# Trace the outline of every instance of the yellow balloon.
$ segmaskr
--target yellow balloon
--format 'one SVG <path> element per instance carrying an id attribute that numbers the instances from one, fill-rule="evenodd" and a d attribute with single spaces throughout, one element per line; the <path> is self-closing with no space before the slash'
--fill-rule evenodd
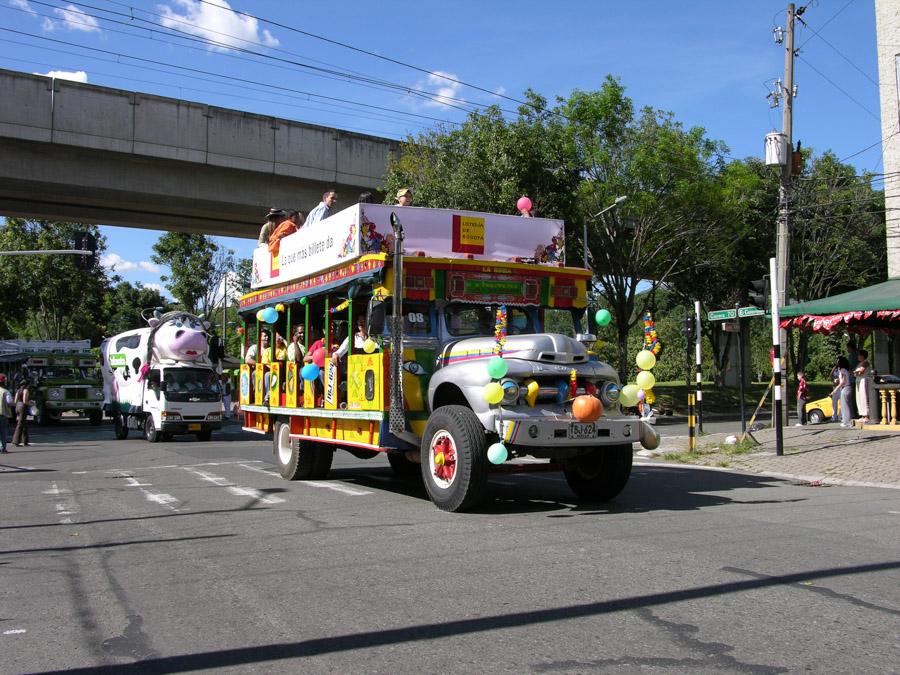
<path id="1" fill-rule="evenodd" d="M 645 349 L 638 352 L 635 361 L 637 366 L 644 371 L 652 369 L 656 364 L 656 356 L 650 351 Z"/>
<path id="2" fill-rule="evenodd" d="M 646 391 L 652 389 L 656 382 L 655 377 L 651 372 L 645 370 L 637 374 L 636 381 L 638 387 Z"/>
<path id="3" fill-rule="evenodd" d="M 502 386 L 497 382 L 491 382 L 484 386 L 483 395 L 486 401 L 491 405 L 499 404 L 503 398 L 504 394 Z"/>
<path id="4" fill-rule="evenodd" d="M 633 384 L 626 384 L 621 390 L 619 400 L 620 405 L 624 407 L 632 407 L 638 403 L 637 394 L 639 390 L 639 387 Z"/>
<path id="5" fill-rule="evenodd" d="M 525 398 L 526 402 L 530 407 L 534 407 L 539 393 L 539 383 L 533 379 L 529 379 L 524 382 L 527 390 Z"/>
<path id="6" fill-rule="evenodd" d="M 363 350 L 366 354 L 370 354 L 374 352 L 377 347 L 377 343 L 371 338 L 367 338 L 363 344 Z"/>
<path id="7" fill-rule="evenodd" d="M 276 311 L 280 312 L 284 312 L 285 311 L 285 307 L 283 303 L 277 303 L 275 307 Z"/>

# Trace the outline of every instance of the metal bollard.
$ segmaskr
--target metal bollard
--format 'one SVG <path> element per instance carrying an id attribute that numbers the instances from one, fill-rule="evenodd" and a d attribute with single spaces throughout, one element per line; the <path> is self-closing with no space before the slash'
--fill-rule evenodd
<path id="1" fill-rule="evenodd" d="M 696 450 L 696 426 L 697 422 L 695 413 L 696 395 L 690 392 L 688 395 L 688 449 L 691 453 Z"/>

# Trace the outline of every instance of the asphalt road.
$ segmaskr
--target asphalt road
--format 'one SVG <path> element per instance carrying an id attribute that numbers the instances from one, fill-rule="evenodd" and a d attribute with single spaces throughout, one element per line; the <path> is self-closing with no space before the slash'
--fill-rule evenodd
<path id="1" fill-rule="evenodd" d="M 328 481 L 287 483 L 274 474 L 269 443 L 234 431 L 205 444 L 185 440 L 151 445 L 139 439 L 116 442 L 108 425 L 98 429 L 75 423 L 34 433 L 35 446 L 0 457 L 0 672 L 187 672 L 423 673 L 622 672 L 660 673 L 897 672 L 900 652 L 900 493 L 886 489 L 805 487 L 771 479 L 678 466 L 636 466 L 631 483 L 614 505 L 576 504 L 560 473 L 499 475 L 492 479 L 492 501 L 477 513 L 450 514 L 434 509 L 417 480 L 395 478 L 383 458 L 364 462 L 340 453 Z"/>

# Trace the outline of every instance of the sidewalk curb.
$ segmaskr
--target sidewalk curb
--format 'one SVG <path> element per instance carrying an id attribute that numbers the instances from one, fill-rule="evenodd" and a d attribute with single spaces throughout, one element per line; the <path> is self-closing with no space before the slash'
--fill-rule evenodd
<path id="1" fill-rule="evenodd" d="M 755 476 L 760 476 L 826 486 L 859 487 L 900 490 L 900 484 L 867 482 L 836 478 L 822 475 L 804 475 L 765 471 L 758 472 L 744 469 L 738 469 L 671 462 L 633 462 L 633 466 L 670 468 L 674 467 L 731 473 Z"/>

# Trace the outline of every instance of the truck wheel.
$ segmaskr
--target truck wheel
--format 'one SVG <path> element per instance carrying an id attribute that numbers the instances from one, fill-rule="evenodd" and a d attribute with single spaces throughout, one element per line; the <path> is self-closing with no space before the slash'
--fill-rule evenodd
<path id="1" fill-rule="evenodd" d="M 94 426 L 98 426 L 102 424 L 103 414 L 102 410 L 90 410 L 88 414 L 89 423 Z"/>
<path id="2" fill-rule="evenodd" d="M 564 475 L 571 489 L 579 498 L 601 501 L 611 500 L 623 490 L 629 479 L 632 467 L 633 450 L 630 444 L 595 449 L 588 453 L 566 461 L 564 465 Z"/>
<path id="3" fill-rule="evenodd" d="M 115 438 L 119 440 L 123 440 L 127 438 L 128 434 L 127 419 L 122 413 L 116 412 L 113 418 L 114 430 Z"/>
<path id="4" fill-rule="evenodd" d="M 407 477 L 421 475 L 421 469 L 420 465 L 409 460 L 404 453 L 398 452 L 387 452 L 388 460 L 395 474 L 400 477 Z"/>
<path id="5" fill-rule="evenodd" d="M 421 453 L 421 472 L 429 497 L 438 508 L 448 511 L 460 511 L 472 508 L 484 499 L 487 489 L 488 466 L 486 452 L 487 441 L 483 427 L 474 412 L 465 406 L 451 405 L 440 407 L 431 414 L 422 438 Z"/>
<path id="6" fill-rule="evenodd" d="M 155 426 L 153 420 L 152 415 L 148 415 L 145 420 L 144 427 L 144 435 L 146 440 L 152 444 L 160 440 L 160 435 Z"/>
<path id="7" fill-rule="evenodd" d="M 44 404 L 39 402 L 36 407 L 37 409 L 37 413 L 35 417 L 35 424 L 42 426 L 49 424 L 49 418 L 48 413 Z"/>
<path id="8" fill-rule="evenodd" d="M 302 443 L 296 439 L 290 438 L 290 424 L 279 419 L 275 424 L 273 436 L 273 448 L 279 471 L 282 477 L 288 480 L 303 480 L 315 478 L 316 466 L 318 456 L 316 444 L 306 442 Z"/>
<path id="9" fill-rule="evenodd" d="M 810 424 L 819 424 L 823 422 L 825 418 L 823 411 L 816 409 L 810 411 L 808 415 L 808 420 Z"/>
<path id="10" fill-rule="evenodd" d="M 312 478 L 318 480 L 326 479 L 330 471 L 334 455 L 334 450 L 332 446 L 328 444 L 312 444 L 316 457 Z"/>
<path id="11" fill-rule="evenodd" d="M 210 440 L 212 435 L 212 429 L 206 429 L 196 433 L 197 440 L 202 442 L 206 442 Z"/>

